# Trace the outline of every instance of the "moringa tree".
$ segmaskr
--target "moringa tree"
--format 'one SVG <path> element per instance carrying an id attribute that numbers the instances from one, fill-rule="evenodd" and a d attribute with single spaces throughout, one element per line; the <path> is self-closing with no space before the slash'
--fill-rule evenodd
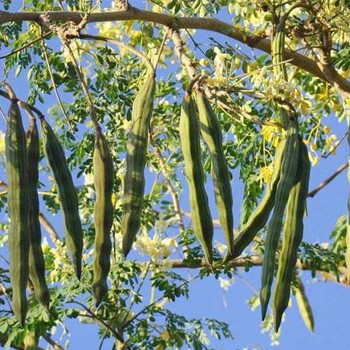
<path id="1" fill-rule="evenodd" d="M 0 344 L 18 349 L 63 348 L 69 344 L 60 345 L 55 332 L 68 334 L 67 318 L 94 325 L 99 329 L 100 348 L 131 349 L 210 348 L 208 337 L 233 339 L 229 325 L 219 319 L 184 317 L 172 308 L 179 298 L 188 298 L 194 281 L 215 278 L 227 289 L 238 275 L 248 275 L 252 269 L 263 266 L 261 297 L 264 329 L 276 341 L 282 315 L 293 293 L 305 323 L 311 331 L 314 327 L 313 315 L 299 271 L 307 270 L 320 281 L 328 280 L 348 286 L 347 254 L 348 208 L 344 210 L 327 242 L 320 244 L 302 238 L 306 196 L 312 198 L 348 167 L 347 160 L 317 187 L 308 191 L 308 161 L 312 166 L 311 173 L 317 173 L 319 161 L 327 163 L 346 140 L 350 99 L 349 21 L 350 3 L 344 0 L 259 1 L 229 0 L 209 1 L 151 0 L 142 2 L 69 0 L 18 1 L 2 0 L 0 15 L 0 34 L 2 74 L 1 162 L 9 167 L 11 138 L 3 137 L 12 119 L 6 111 L 8 106 L 21 108 L 24 128 L 33 127 L 33 119 L 41 120 L 41 149 L 39 167 L 40 224 L 43 229 L 42 248 L 50 297 L 44 308 L 37 300 L 35 282 L 31 275 L 27 284 L 28 312 L 21 326 L 13 312 L 11 273 L 17 266 L 15 256 L 29 253 L 25 244 L 18 253 L 8 238 L 16 224 L 11 218 L 14 195 L 20 189 L 12 186 L 12 172 L 1 171 L 1 273 Z M 73 244 L 64 232 L 73 228 L 67 220 L 74 210 L 79 210 L 84 246 Z M 46 138 L 51 124 L 58 145 L 48 151 Z M 249 301 L 253 309 L 260 305 L 258 290 Z M 342 125 L 333 133 L 329 125 L 334 118 Z M 234 224 L 232 212 L 232 188 L 243 200 L 233 199 Z M 80 229 L 75 216 L 73 235 Z M 103 158 L 109 151 L 108 164 L 104 167 Z M 71 175 L 76 190 L 66 182 Z M 64 170 L 65 157 L 71 174 Z M 69 257 L 76 248 L 74 264 Z M 33 171 L 34 161 L 27 165 Z"/>

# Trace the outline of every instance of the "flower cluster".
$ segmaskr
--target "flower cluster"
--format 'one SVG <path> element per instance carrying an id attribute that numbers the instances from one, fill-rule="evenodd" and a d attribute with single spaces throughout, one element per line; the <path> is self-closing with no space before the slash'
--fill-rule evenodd
<path id="1" fill-rule="evenodd" d="M 269 74 L 267 67 L 262 67 L 256 74 L 252 75 L 251 80 L 254 89 L 258 91 L 260 90 L 268 99 L 272 100 L 278 97 L 283 100 L 294 100 L 297 91 L 297 87 L 294 82 L 284 80 L 283 73 L 277 74 Z"/>
<path id="2" fill-rule="evenodd" d="M 154 235 L 153 238 L 149 237 L 144 230 L 137 238 L 135 245 L 140 254 L 149 255 L 155 260 L 161 260 L 166 258 L 170 256 L 172 252 L 177 246 L 177 242 L 172 238 L 165 238 L 163 239 L 157 235 Z"/>

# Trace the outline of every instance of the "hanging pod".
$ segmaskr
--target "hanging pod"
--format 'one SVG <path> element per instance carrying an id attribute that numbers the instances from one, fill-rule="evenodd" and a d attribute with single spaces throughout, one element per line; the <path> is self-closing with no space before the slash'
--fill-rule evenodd
<path id="1" fill-rule="evenodd" d="M 310 169 L 310 163 L 308 155 L 308 151 L 303 141 L 299 138 L 299 159 L 295 182 L 291 188 L 286 209 L 286 213 L 283 231 L 282 247 L 279 258 L 273 302 L 273 314 L 276 333 L 279 328 L 283 314 L 289 303 L 291 283 L 295 272 L 295 266 L 297 259 L 298 249 L 303 237 L 303 219 L 306 208 L 306 201 L 308 192 Z"/>
<path id="2" fill-rule="evenodd" d="M 290 193 L 290 191 L 295 181 L 295 177 L 297 172 L 299 153 L 299 139 L 297 122 L 292 119 L 287 131 L 286 142 L 284 150 L 282 163 L 280 171 L 280 175 L 276 190 L 275 203 L 273 213 L 269 223 L 266 236 L 264 258 L 262 272 L 260 296 L 262 314 L 262 318 L 264 321 L 266 314 L 271 292 L 271 286 L 273 281 L 275 264 L 275 257 L 281 231 L 284 212 Z"/>
<path id="3" fill-rule="evenodd" d="M 285 150 L 286 141 L 284 138 L 279 144 L 276 150 L 273 164 L 274 164 L 272 176 L 263 198 L 258 206 L 250 216 L 247 222 L 243 226 L 234 242 L 234 257 L 240 256 L 243 251 L 253 240 L 256 235 L 266 224 L 275 203 L 275 198 L 277 186 L 280 178 L 280 174 L 284 152 Z"/>
<path id="4" fill-rule="evenodd" d="M 36 298 L 44 307 L 49 308 L 50 296 L 45 277 L 45 263 L 41 246 L 41 229 L 39 219 L 39 201 L 37 189 L 39 178 L 39 161 L 40 157 L 39 136 L 35 118 L 31 118 L 29 129 L 27 133 L 27 146 L 28 168 L 29 190 L 30 205 L 29 210 L 29 235 L 30 239 L 29 250 L 29 276 L 34 288 L 34 293 Z"/>
<path id="5" fill-rule="evenodd" d="M 95 241 L 94 250 L 94 261 L 93 265 L 94 279 L 92 288 L 96 306 L 100 304 L 102 299 L 108 290 L 107 277 L 110 270 L 110 258 L 112 246 L 111 237 L 111 229 L 113 222 L 113 208 L 112 199 L 114 172 L 113 171 L 113 162 L 106 139 L 99 128 L 97 128 L 94 148 L 93 161 L 94 183 L 96 198 L 94 208 Z"/>
<path id="6" fill-rule="evenodd" d="M 136 238 L 136 235 L 140 227 L 144 193 L 145 179 L 144 172 L 146 163 L 146 159 L 148 144 L 148 136 L 150 121 L 153 109 L 153 103 L 156 84 L 154 72 L 152 71 L 147 73 L 145 81 L 137 93 L 132 107 L 131 128 L 128 138 L 126 160 L 126 173 L 124 183 L 124 197 L 123 216 L 121 225 L 122 239 L 122 251 L 125 258 L 128 255 Z"/>
<path id="7" fill-rule="evenodd" d="M 60 203 L 64 218 L 64 224 L 65 238 L 68 250 L 72 256 L 75 272 L 78 279 L 80 280 L 81 275 L 83 242 L 83 235 L 81 223 L 79 215 L 79 204 L 76 190 L 74 186 L 72 176 L 68 167 L 63 149 L 53 130 L 43 117 L 41 120 L 41 126 L 44 149 L 44 152 L 47 159 L 57 186 Z"/>
<path id="8" fill-rule="evenodd" d="M 215 199 L 218 210 L 219 219 L 227 246 L 227 252 L 224 260 L 227 260 L 233 257 L 234 251 L 233 218 L 233 211 L 232 213 L 233 202 L 232 191 L 230 181 L 230 174 L 222 144 L 222 136 L 220 124 L 206 96 L 202 91 L 198 91 L 196 97 L 201 135 L 209 150 L 211 158 L 211 172 L 214 188 Z"/>
<path id="9" fill-rule="evenodd" d="M 209 207 L 207 194 L 204 187 L 205 180 L 203 168 L 201 160 L 200 141 L 200 131 L 197 111 L 195 102 L 187 91 L 184 97 L 182 105 L 179 128 L 181 145 L 184 160 L 186 180 L 188 186 L 192 224 L 195 235 L 201 244 L 207 262 L 211 265 L 213 260 L 212 244 L 213 236 L 213 227 L 212 218 Z"/>
<path id="10" fill-rule="evenodd" d="M 28 304 L 26 294 L 26 288 L 29 277 L 29 235 L 30 229 L 29 224 L 30 220 L 29 211 L 30 204 L 29 194 L 28 171 L 26 140 L 25 132 L 23 127 L 21 114 L 16 101 L 12 100 L 10 106 L 8 114 L 5 141 L 6 166 L 8 182 L 8 196 L 7 200 L 10 219 L 9 234 L 10 274 L 10 278 L 12 289 L 12 309 L 20 324 L 24 325 L 28 308 Z"/>

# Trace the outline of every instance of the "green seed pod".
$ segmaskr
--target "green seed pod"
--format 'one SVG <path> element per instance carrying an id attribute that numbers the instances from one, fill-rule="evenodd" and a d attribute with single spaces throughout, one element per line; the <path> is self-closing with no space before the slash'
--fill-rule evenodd
<path id="1" fill-rule="evenodd" d="M 299 154 L 299 162 L 296 176 L 296 180 L 290 191 L 286 211 L 286 219 L 284 225 L 282 249 L 279 258 L 275 289 L 274 293 L 273 308 L 274 323 L 276 332 L 278 331 L 281 322 L 282 316 L 289 303 L 291 284 L 294 274 L 297 257 L 298 249 L 303 237 L 303 218 L 306 207 L 306 200 L 308 191 L 310 168 L 310 163 L 307 149 L 304 143 L 300 139 Z"/>
<path id="2" fill-rule="evenodd" d="M 272 42 L 271 52 L 272 54 L 273 70 L 275 75 L 286 81 L 288 80 L 286 68 L 286 63 L 283 63 L 283 56 L 285 48 L 285 22 L 286 18 L 282 18 L 281 22 L 278 24 L 275 37 Z M 288 111 L 284 108 L 279 108 L 279 120 L 283 126 L 288 126 Z"/>
<path id="3" fill-rule="evenodd" d="M 240 256 L 243 251 L 252 241 L 258 232 L 264 227 L 267 222 L 271 212 L 275 203 L 275 196 L 278 182 L 280 178 L 280 174 L 285 147 L 286 141 L 282 140 L 278 146 L 276 150 L 274 161 L 274 167 L 270 183 L 268 185 L 265 194 L 263 198 L 258 206 L 249 218 L 247 222 L 241 229 L 239 234 L 234 242 L 234 257 Z"/>
<path id="4" fill-rule="evenodd" d="M 126 161 L 126 172 L 124 184 L 124 211 L 121 226 L 121 230 L 123 238 L 122 243 L 122 251 L 125 258 L 131 249 L 137 233 L 140 227 L 145 183 L 144 170 L 146 163 L 146 159 L 148 143 L 148 131 L 153 108 L 153 102 L 156 84 L 154 73 L 148 73 L 143 85 L 142 85 L 135 98 L 132 109 L 132 124 L 128 139 Z"/>
<path id="5" fill-rule="evenodd" d="M 314 318 L 312 309 L 306 294 L 304 286 L 300 278 L 298 278 L 298 286 L 295 290 L 295 295 L 300 314 L 303 320 L 306 327 L 312 332 L 314 332 Z"/>
<path id="6" fill-rule="evenodd" d="M 298 164 L 299 152 L 299 141 L 298 130 L 296 121 L 291 121 L 291 124 L 288 129 L 287 136 L 280 177 L 276 190 L 275 205 L 272 217 L 269 224 L 266 237 L 264 259 L 262 271 L 262 284 L 260 294 L 260 299 L 262 311 L 262 318 L 264 321 L 271 293 L 271 287 L 274 275 L 275 260 L 275 256 L 279 240 L 281 230 L 284 211 L 287 203 L 290 191 L 294 183 Z"/>
<path id="7" fill-rule="evenodd" d="M 72 256 L 75 272 L 79 280 L 81 276 L 83 242 L 83 235 L 81 223 L 79 215 L 79 206 L 77 194 L 73 183 L 72 176 L 68 167 L 63 149 L 56 136 L 49 124 L 42 117 L 41 122 L 42 135 L 43 137 L 44 151 L 55 180 L 57 187 L 60 200 L 60 203 L 64 218 L 65 237 L 68 250 Z"/>
<path id="8" fill-rule="evenodd" d="M 224 233 L 225 240 L 227 245 L 227 253 L 224 261 L 233 257 L 234 242 L 233 229 L 233 212 L 232 214 L 233 200 L 230 179 L 230 174 L 222 145 L 222 137 L 221 128 L 218 120 L 212 109 L 208 100 L 203 92 L 199 91 L 197 93 L 197 102 L 200 128 L 202 136 L 210 152 L 212 165 L 211 170 L 213 181 L 215 198 L 218 211 L 219 220 Z"/>
<path id="9" fill-rule="evenodd" d="M 29 273 L 30 279 L 34 287 L 34 293 L 37 300 L 48 309 L 50 300 L 49 292 L 45 278 L 45 263 L 41 246 L 41 229 L 39 219 L 39 201 L 37 189 L 39 178 L 39 170 L 38 170 L 40 154 L 39 143 L 39 135 L 35 119 L 31 117 L 30 126 L 27 135 L 27 146 L 28 168 L 29 190 L 29 196 L 30 200 L 29 213 L 30 218 L 29 223 L 30 250 L 29 251 Z"/>
<path id="10" fill-rule="evenodd" d="M 189 191 L 190 205 L 193 229 L 196 236 L 202 246 L 207 262 L 212 265 L 212 251 L 213 229 L 213 225 L 206 192 L 204 184 L 205 180 L 204 173 L 201 161 L 200 144 L 200 132 L 197 112 L 195 103 L 190 95 L 187 92 L 183 101 L 181 113 L 179 130 L 182 150 L 185 166 L 185 173 Z"/>
<path id="11" fill-rule="evenodd" d="M 29 277 L 29 264 L 28 260 L 29 256 L 29 208 L 30 204 L 29 199 L 28 170 L 26 141 L 26 137 L 22 122 L 21 114 L 16 101 L 11 101 L 7 122 L 6 137 L 6 166 L 8 181 L 8 208 L 11 220 L 9 231 L 10 274 L 10 279 L 12 287 L 12 307 L 15 315 L 22 326 L 24 325 L 28 307 L 26 295 L 26 288 Z"/>
<path id="12" fill-rule="evenodd" d="M 93 159 L 94 179 L 94 185 L 96 193 L 96 199 L 94 209 L 95 241 L 95 252 L 93 268 L 94 272 L 94 280 L 92 288 L 96 306 L 100 304 L 102 299 L 108 290 L 107 277 L 110 270 L 110 258 L 112 245 L 110 233 L 113 222 L 113 208 L 112 199 L 114 174 L 113 169 L 113 160 L 109 150 L 108 144 L 100 129 L 96 129 L 96 136 Z"/>

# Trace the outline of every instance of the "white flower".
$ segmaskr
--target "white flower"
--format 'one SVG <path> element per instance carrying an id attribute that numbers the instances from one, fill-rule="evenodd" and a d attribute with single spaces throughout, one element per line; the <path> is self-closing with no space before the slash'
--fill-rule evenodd
<path id="1" fill-rule="evenodd" d="M 154 260 L 163 259 L 169 257 L 172 251 L 177 245 L 176 241 L 171 238 L 160 239 L 156 234 L 153 238 L 148 237 L 147 232 L 145 232 L 137 237 L 136 246 L 140 253 L 150 255 Z"/>
<path id="2" fill-rule="evenodd" d="M 94 182 L 94 178 L 92 173 L 88 173 L 90 174 L 84 174 L 84 184 L 87 185 L 92 185 Z"/>
<path id="3" fill-rule="evenodd" d="M 216 54 L 214 61 L 215 73 L 215 74 L 217 77 L 221 77 L 223 76 L 223 72 L 225 67 L 226 61 L 228 55 L 224 53 L 221 52 L 217 46 L 216 48 L 215 46 L 214 51 Z"/>
<path id="4" fill-rule="evenodd" d="M 230 280 L 219 277 L 220 287 L 226 291 L 228 290 L 231 285 L 231 284 Z"/>
<path id="5" fill-rule="evenodd" d="M 223 254 L 225 251 L 226 253 L 227 247 L 228 246 L 220 242 L 217 242 L 216 247 L 220 254 Z"/>

